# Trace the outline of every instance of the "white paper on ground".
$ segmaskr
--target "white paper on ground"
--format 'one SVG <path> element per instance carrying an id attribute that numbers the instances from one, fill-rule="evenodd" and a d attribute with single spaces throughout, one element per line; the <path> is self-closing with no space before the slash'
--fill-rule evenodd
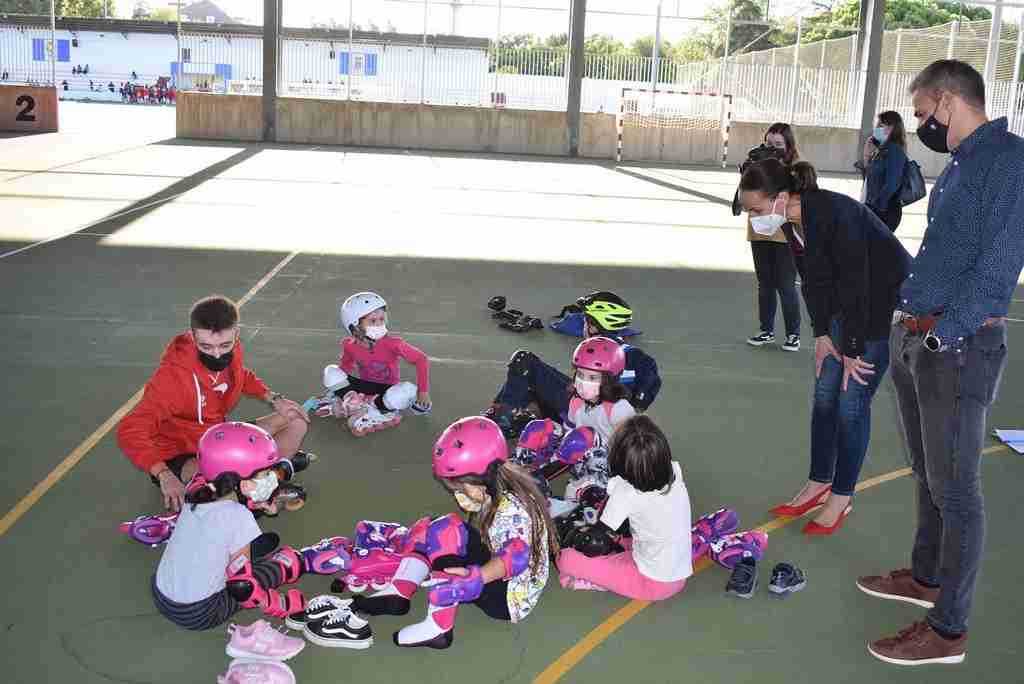
<path id="1" fill-rule="evenodd" d="M 1024 430 L 994 429 L 993 433 L 996 437 L 1005 443 L 1018 454 L 1024 454 Z"/>

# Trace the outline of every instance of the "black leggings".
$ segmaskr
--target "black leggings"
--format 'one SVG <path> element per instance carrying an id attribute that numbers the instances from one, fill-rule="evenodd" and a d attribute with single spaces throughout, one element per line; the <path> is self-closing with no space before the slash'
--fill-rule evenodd
<path id="1" fill-rule="evenodd" d="M 483 565 L 491 559 L 492 555 L 483 543 L 480 533 L 471 526 L 467 525 L 468 533 L 467 553 L 464 557 L 450 555 L 441 557 L 435 560 L 432 565 L 432 570 L 441 570 L 454 567 L 464 567 L 468 565 Z M 480 597 L 472 602 L 491 618 L 498 620 L 510 621 L 511 617 L 509 612 L 507 595 L 508 589 L 508 580 L 500 580 L 485 584 Z"/>
<path id="2" fill-rule="evenodd" d="M 750 241 L 758 285 L 758 297 L 759 319 L 761 331 L 774 333 L 776 308 L 776 292 L 781 302 L 787 335 L 800 335 L 801 313 L 795 284 L 796 270 L 789 244 L 766 241 Z"/>

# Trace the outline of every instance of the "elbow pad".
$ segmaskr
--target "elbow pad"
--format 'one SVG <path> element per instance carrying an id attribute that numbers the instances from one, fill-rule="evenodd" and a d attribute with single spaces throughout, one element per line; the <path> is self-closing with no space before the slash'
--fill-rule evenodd
<path id="1" fill-rule="evenodd" d="M 494 555 L 502 560 L 504 567 L 504 574 L 502 579 L 509 579 L 518 575 L 528 568 L 530 560 L 530 547 L 521 539 L 516 538 L 509 541 Z"/>

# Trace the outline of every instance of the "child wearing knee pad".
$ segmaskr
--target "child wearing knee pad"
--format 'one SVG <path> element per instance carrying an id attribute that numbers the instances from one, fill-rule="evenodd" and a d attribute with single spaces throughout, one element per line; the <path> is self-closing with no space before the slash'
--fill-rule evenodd
<path id="1" fill-rule="evenodd" d="M 435 444 L 432 464 L 433 474 L 467 515 L 468 525 L 455 513 L 432 521 L 424 519 L 412 527 L 397 547 L 403 557 L 389 585 L 367 597 L 357 596 L 352 608 L 368 614 L 406 614 L 411 596 L 421 585 L 429 586 L 427 619 L 394 633 L 394 643 L 407 647 L 447 648 L 452 644 L 455 616 L 460 604 L 473 603 L 494 619 L 518 622 L 526 618 L 537 604 L 548 577 L 548 561 L 559 548 L 545 500 L 526 471 L 508 462 L 508 444 L 495 422 L 477 415 L 459 420 L 447 428 Z"/>
<path id="2" fill-rule="evenodd" d="M 432 407 L 429 392 L 429 360 L 421 350 L 390 333 L 387 328 L 387 303 L 378 293 L 361 292 L 348 297 L 340 307 L 341 326 L 351 335 L 341 341 L 342 351 L 338 365 L 331 364 L 324 369 L 323 381 L 326 391 L 321 397 L 311 399 L 305 406 L 323 417 L 330 416 L 346 420 L 349 428 L 356 437 L 397 425 L 401 420 L 401 411 L 409 409 L 418 414 L 428 413 Z M 416 384 L 400 381 L 399 361 L 400 357 L 416 367 Z"/>
<path id="3" fill-rule="evenodd" d="M 623 347 L 610 338 L 594 337 L 583 341 L 575 349 L 572 360 L 574 380 L 568 391 L 570 396 L 564 424 L 560 425 L 551 419 L 535 420 L 527 424 L 520 435 L 516 450 L 516 462 L 538 471 L 541 478 L 551 479 L 571 466 L 573 480 L 604 486 L 608 481 L 607 446 L 616 427 L 636 414 L 634 407 L 626 398 L 627 392 L 618 379 L 624 369 L 625 357 Z"/>
<path id="4" fill-rule="evenodd" d="M 505 383 L 484 415 L 496 421 L 509 438 L 517 438 L 525 422 L 520 418 L 531 404 L 536 405 L 540 417 L 561 421 L 568 411 L 574 378 L 566 375 L 527 350 L 518 350 L 511 356 Z M 585 338 L 604 337 L 614 340 L 621 346 L 624 354 L 623 368 L 617 380 L 627 389 L 624 394 L 637 410 L 644 411 L 653 403 L 662 385 L 656 361 L 641 349 L 624 341 L 620 334 L 628 331 L 633 313 L 626 302 L 615 293 L 603 291 L 589 294 L 577 300 L 577 305 L 584 318 L 583 334 Z"/>
<path id="5" fill-rule="evenodd" d="M 277 534 L 263 535 L 248 504 L 263 505 L 271 499 L 279 482 L 271 469 L 280 461 L 277 446 L 270 434 L 253 424 L 234 422 L 215 425 L 204 434 L 198 444 L 198 473 L 188 486 L 186 500 L 151 583 L 152 598 L 159 612 L 177 625 L 194 630 L 209 629 L 225 622 L 241 608 L 260 607 L 266 615 L 280 618 L 303 608 L 303 594 L 293 589 L 281 594 L 276 588 L 296 582 L 305 573 L 333 574 L 348 562 L 347 539 L 333 538 L 300 550 L 277 545 Z"/>
<path id="6" fill-rule="evenodd" d="M 700 555 L 707 551 L 706 544 L 699 554 L 691 547 L 696 543 L 691 536 L 691 512 L 689 499 L 678 462 L 673 461 L 668 441 L 659 428 L 647 416 L 635 416 L 623 423 L 612 439 L 608 459 L 611 477 L 607 487 L 608 496 L 596 527 L 601 536 L 614 538 L 625 548 L 621 553 L 590 557 L 572 548 L 562 549 L 557 562 L 562 586 L 571 589 L 608 590 L 633 599 L 663 600 L 681 591 L 692 572 L 692 555 Z M 632 536 L 619 537 L 615 532 L 627 519 Z"/>

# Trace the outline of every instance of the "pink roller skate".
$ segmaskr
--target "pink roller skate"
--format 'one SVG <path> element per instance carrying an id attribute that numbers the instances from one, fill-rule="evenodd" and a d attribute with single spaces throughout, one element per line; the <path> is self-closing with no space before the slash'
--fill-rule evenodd
<path id="1" fill-rule="evenodd" d="M 397 523 L 393 523 L 363 520 L 357 523 L 354 547 L 367 550 L 378 548 L 384 548 L 394 550 L 408 532 L 407 527 Z"/>
<path id="2" fill-rule="evenodd" d="M 165 514 L 140 516 L 134 520 L 121 523 L 119 527 L 120 531 L 126 534 L 134 540 L 150 547 L 156 547 L 168 541 L 179 517 L 179 513 L 167 513 Z"/>
<path id="3" fill-rule="evenodd" d="M 738 516 L 734 511 L 727 509 L 719 509 L 698 519 L 692 527 L 692 559 L 696 560 L 707 553 L 711 544 L 717 541 L 722 537 L 735 531 L 739 525 Z"/>
<path id="4" fill-rule="evenodd" d="M 352 434 L 357 437 L 361 437 L 367 434 L 396 426 L 401 422 L 401 415 L 397 411 L 381 412 L 374 403 L 375 397 L 366 396 L 364 409 L 348 417 L 348 425 Z"/>
<path id="5" fill-rule="evenodd" d="M 768 536 L 765 532 L 753 531 L 749 531 L 726 535 L 709 544 L 709 555 L 711 560 L 728 569 L 732 570 L 743 557 L 750 557 L 759 561 L 763 555 L 768 543 Z"/>
<path id="6" fill-rule="evenodd" d="M 394 551 L 386 548 L 378 548 L 368 549 L 356 548 L 352 554 L 350 566 L 347 572 L 332 583 L 331 591 L 340 592 L 346 588 L 353 593 L 362 593 L 369 587 L 376 591 L 381 589 L 388 585 L 400 563 L 402 556 Z"/>

